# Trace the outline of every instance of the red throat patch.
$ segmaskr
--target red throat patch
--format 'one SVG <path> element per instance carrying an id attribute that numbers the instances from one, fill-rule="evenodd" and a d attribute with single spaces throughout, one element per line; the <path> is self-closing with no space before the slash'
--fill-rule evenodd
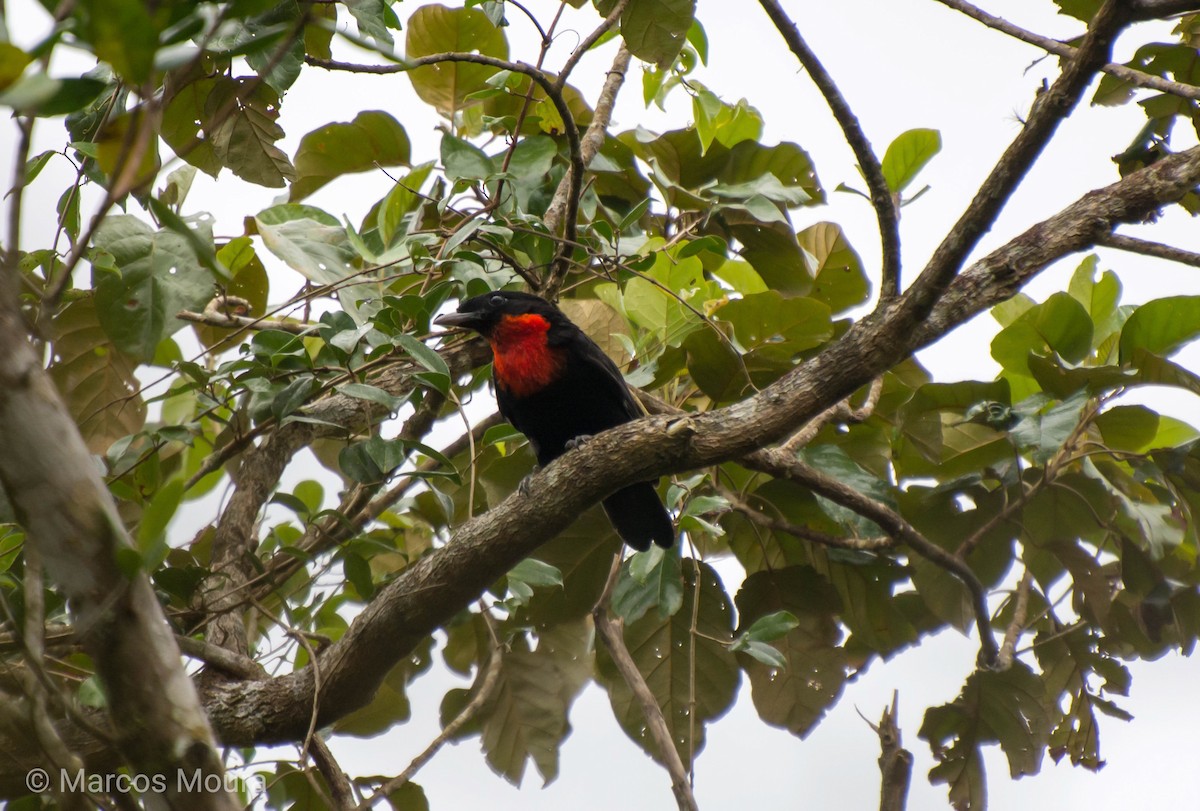
<path id="1" fill-rule="evenodd" d="M 518 398 L 532 395 L 553 381 L 560 373 L 565 359 L 562 351 L 550 347 L 547 341 L 550 322 L 541 315 L 530 313 L 519 315 L 504 315 L 488 337 L 494 354 L 493 366 L 496 383 Z"/>

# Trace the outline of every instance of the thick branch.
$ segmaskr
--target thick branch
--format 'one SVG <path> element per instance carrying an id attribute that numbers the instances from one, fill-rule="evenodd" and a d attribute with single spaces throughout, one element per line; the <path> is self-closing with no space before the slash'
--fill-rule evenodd
<path id="1" fill-rule="evenodd" d="M 919 348 L 939 338 L 981 310 L 1008 297 L 1050 262 L 1094 245 L 1097 238 L 1120 223 L 1138 221 L 1165 204 L 1179 200 L 1200 181 L 1200 147 L 1161 160 L 1104 189 L 1093 191 L 1054 217 L 1034 227 L 980 262 L 954 281 L 928 319 L 918 323 L 900 319 L 898 305 L 877 312 L 852 326 L 839 341 L 745 402 L 682 420 L 669 416 L 650 417 L 598 435 L 584 447 L 563 456 L 531 479 L 530 496 L 516 494 L 459 529 L 448 544 L 401 572 L 354 621 L 345 635 L 322 653 L 318 724 L 324 726 L 370 699 L 383 676 L 422 639 L 472 601 L 510 567 L 572 522 L 583 509 L 619 487 L 670 472 L 695 469 L 739 457 L 786 438 L 803 422 L 853 392 Z M 269 680 L 209 685 L 203 699 L 216 730 L 227 745 L 244 745 L 301 740 L 306 734 L 315 692 L 312 667 Z M 336 409 L 331 405 L 320 414 L 352 423 L 362 415 L 359 407 Z M 20 777 L 0 764 L 0 786 L 17 785 Z"/>
<path id="2" fill-rule="evenodd" d="M 980 238 L 990 229 L 1009 198 L 1062 122 L 1076 105 L 1095 73 L 1108 62 L 1113 39 L 1128 21 L 1129 10 L 1124 0 L 1106 0 L 1074 55 L 1052 86 L 1036 98 L 1023 128 L 1003 154 L 958 222 L 952 227 L 905 298 L 916 322 L 923 318 L 938 300 Z"/>
<path id="3" fill-rule="evenodd" d="M 873 315 L 854 325 L 838 342 L 747 401 L 686 419 L 659 415 L 600 434 L 584 447 L 569 453 L 532 478 L 530 496 L 517 494 L 461 527 L 447 545 L 404 571 L 357 617 L 346 635 L 323 653 L 324 690 L 319 702 L 321 726 L 366 702 L 390 667 L 428 634 L 476 598 L 497 577 L 565 527 L 588 505 L 626 484 L 741 457 L 784 438 L 807 419 L 856 390 L 907 355 L 938 338 L 986 306 L 1013 295 L 1018 287 L 1055 259 L 1091 246 L 1097 236 L 1121 222 L 1137 221 L 1163 204 L 1180 199 L 1200 180 L 1199 148 L 1162 160 L 1084 198 L 1044 224 L 1040 224 L 957 279 L 931 317 L 920 324 L 890 322 L 898 307 Z M 312 672 L 308 668 L 270 681 L 214 686 L 205 703 L 224 742 L 234 745 L 295 740 L 303 736 L 313 693 Z"/>
<path id="4" fill-rule="evenodd" d="M 133 549 L 112 500 L 72 419 L 27 339 L 12 283 L 0 293 L 0 480 L 17 516 L 70 605 L 76 629 L 102 680 L 120 750 L 137 773 L 152 774 L 199 771 L 220 778 L 223 767 L 207 720 L 147 577 L 139 569 L 131 573 L 117 564 Z M 185 797 L 170 789 L 164 799 L 172 808 L 234 809 L 233 799 L 223 791 Z M 8 268 L 8 278 L 15 282 L 16 268 Z"/>

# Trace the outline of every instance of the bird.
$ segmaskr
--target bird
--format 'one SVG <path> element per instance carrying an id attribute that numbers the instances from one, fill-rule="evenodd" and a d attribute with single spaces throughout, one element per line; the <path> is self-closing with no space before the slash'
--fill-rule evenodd
<path id="1" fill-rule="evenodd" d="M 479 333 L 489 342 L 493 355 L 493 380 L 499 413 L 527 438 L 541 467 L 598 433 L 644 416 L 613 360 L 554 304 L 534 294 L 512 291 L 494 291 L 463 300 L 456 311 L 434 319 L 439 326 L 467 329 Z M 638 482 L 616 491 L 603 500 L 603 508 L 619 536 L 631 549 L 647 551 L 653 543 L 669 549 L 677 537 L 670 515 L 651 482 Z"/>

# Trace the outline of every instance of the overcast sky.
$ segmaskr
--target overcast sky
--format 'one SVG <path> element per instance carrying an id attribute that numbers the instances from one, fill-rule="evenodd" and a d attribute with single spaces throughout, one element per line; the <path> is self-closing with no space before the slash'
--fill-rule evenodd
<path id="1" fill-rule="evenodd" d="M 933 189 L 902 213 L 904 280 L 911 280 L 960 213 L 1018 126 L 1043 78 L 1053 78 L 1058 62 L 929 0 L 844 0 L 832 2 L 784 2 L 843 91 L 880 156 L 892 138 L 915 126 L 940 129 L 944 148 L 919 178 Z M 802 741 L 757 720 L 746 683 L 733 710 L 708 730 L 708 745 L 697 761 L 697 799 L 704 809 L 862 809 L 878 804 L 878 741 L 856 711 L 875 721 L 898 688 L 904 741 L 916 757 L 909 809 L 945 808 L 945 786 L 930 787 L 925 776 L 933 764 L 927 745 L 916 736 L 925 707 L 953 700 L 974 664 L 977 642 L 950 631 L 861 674 L 809 739 Z M 1195 749 L 1200 713 L 1192 697 L 1195 667 L 1174 653 L 1151 666 L 1133 662 L 1133 696 L 1117 702 L 1137 716 L 1131 724 L 1101 719 L 1101 745 L 1109 765 L 1098 774 L 1047 761 L 1040 776 L 1013 782 L 999 748 L 988 749 L 989 796 L 995 809 L 1175 807 L 1195 798 L 1195 777 L 1178 763 Z M 709 33 L 711 62 L 693 75 L 730 103 L 745 96 L 766 118 L 765 141 L 793 140 L 811 152 L 830 204 L 796 213 L 797 230 L 824 219 L 841 223 L 873 277 L 880 258 L 874 216 L 865 199 L 831 191 L 842 181 L 861 187 L 850 152 L 820 97 L 754 1 L 700 0 L 698 15 Z M 434 809 L 602 810 L 672 808 L 668 777 L 618 730 L 602 690 L 587 688 L 571 713 L 573 733 L 562 748 L 559 780 L 543 791 L 532 767 L 520 791 L 488 771 L 475 738 L 443 750 L 418 776 Z M 1094 188 L 1118 179 L 1110 157 L 1124 149 L 1144 120 L 1136 107 L 1083 109 L 1067 123 L 975 254 L 980 256 Z M 363 109 L 385 109 L 406 125 L 416 162 L 437 157 L 438 123 L 404 78 L 336 75 L 310 69 L 283 102 L 284 150 L 293 155 L 301 135 L 329 121 L 348 121 Z M 396 774 L 438 733 L 437 706 L 455 677 L 434 672 L 411 687 L 414 720 L 374 741 L 336 740 L 334 750 L 351 774 Z M 247 185 L 225 173 L 215 182 L 198 177 L 186 212 L 210 211 L 222 237 L 241 233 L 241 218 L 271 204 L 278 192 Z M 940 379 L 989 378 L 998 370 L 986 350 L 996 325 L 985 315 L 920 356 Z M 1197 271 L 1150 259 L 1106 252 L 1101 264 L 1121 275 L 1126 303 L 1182 293 L 1200 293 Z M 690 100 L 678 90 L 664 114 L 641 105 L 641 69 L 635 63 L 614 117 L 614 132 L 639 125 L 662 131 L 690 123 Z M 383 174 L 344 177 L 317 193 L 310 202 L 356 224 L 391 183 Z M 1067 38 L 1082 31 L 1079 22 L 1055 15 L 1051 0 L 1015 3 L 992 0 L 986 7 L 1044 35 Z M 27 212 L 49 211 L 68 178 L 65 161 L 52 162 L 27 198 L 26 245 L 44 244 L 53 219 Z M 46 16 L 32 0 L 9 2 L 9 24 L 19 45 L 46 31 Z M 546 64 L 559 65 L 580 37 L 595 27 L 596 15 L 588 9 L 568 17 Z M 612 44 L 586 58 L 571 79 L 592 100 L 616 46 Z M 537 46 L 528 22 L 514 12 L 509 35 L 513 57 L 533 62 Z M 1184 420 L 1196 412 L 1191 396 L 1140 391 L 1136 396 Z M 1194 223 L 1174 209 L 1162 221 L 1176 244 L 1200 251 Z M 1048 271 L 1026 290 L 1038 300 L 1064 286 L 1078 257 Z M 39 149 L 62 144 L 58 120 L 39 124 Z M 8 122 L 0 132 L 0 156 L 12 154 L 15 128 Z M 546 21 L 558 4 L 549 0 L 527 0 L 528 7 Z M 1144 38 L 1139 31 L 1117 43 L 1119 60 Z M 1200 370 L 1198 353 L 1187 350 L 1176 360 Z M 0 177 L 8 187 L 10 160 L 2 159 Z M 411 2 L 395 6 L 405 18 L 419 5 Z M 271 297 L 278 302 L 292 291 L 279 286 Z M 186 527 L 176 527 L 178 541 L 191 536 Z M 337 57 L 359 58 L 345 47 Z"/>

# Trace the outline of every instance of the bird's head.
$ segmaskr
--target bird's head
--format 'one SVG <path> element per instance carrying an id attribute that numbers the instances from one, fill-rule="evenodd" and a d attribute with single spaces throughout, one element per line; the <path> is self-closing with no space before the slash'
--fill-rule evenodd
<path id="1" fill-rule="evenodd" d="M 567 320 L 555 306 L 539 296 L 527 293 L 511 291 L 495 291 L 467 299 L 461 302 L 456 312 L 442 315 L 436 318 L 434 324 L 446 327 L 456 327 L 475 331 L 490 339 L 496 337 L 498 331 L 505 331 L 506 326 L 516 323 L 527 323 L 543 332 L 553 325 Z"/>

